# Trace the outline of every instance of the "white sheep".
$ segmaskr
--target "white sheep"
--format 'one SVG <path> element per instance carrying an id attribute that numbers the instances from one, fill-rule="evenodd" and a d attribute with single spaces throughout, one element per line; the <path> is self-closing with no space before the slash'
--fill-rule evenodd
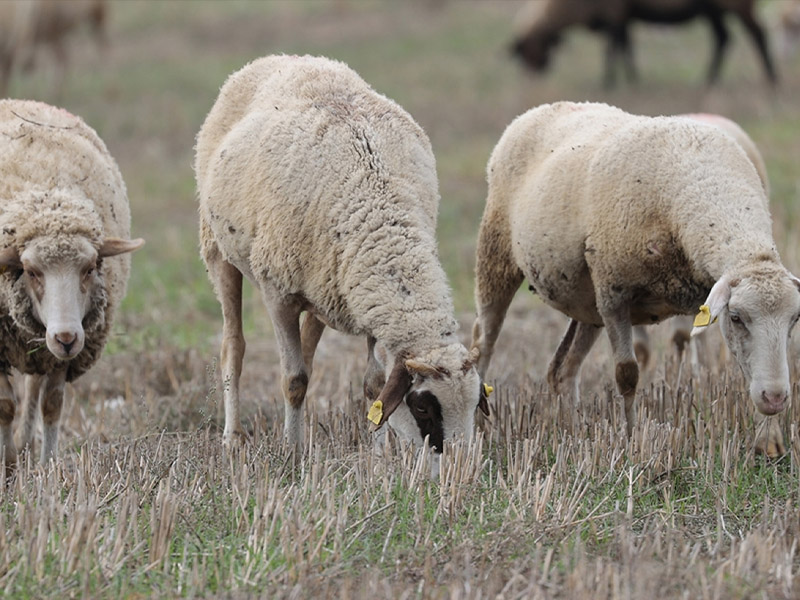
<path id="1" fill-rule="evenodd" d="M 676 314 L 694 314 L 705 300 L 710 320 L 719 318 L 726 343 L 748 379 L 750 396 L 759 411 L 769 416 L 784 410 L 790 391 L 787 351 L 789 332 L 800 314 L 799 281 L 783 267 L 773 240 L 763 184 L 742 148 L 719 128 L 682 117 L 638 117 L 603 104 L 561 102 L 532 109 L 511 122 L 493 152 L 488 165 L 488 196 L 478 241 L 476 275 L 477 318 L 473 330 L 473 344 L 480 352 L 478 371 L 484 376 L 510 300 L 525 277 L 543 300 L 572 319 L 548 369 L 548 380 L 554 391 L 577 398 L 580 365 L 604 325 L 611 341 L 618 389 L 624 398 L 628 432 L 632 429 L 638 372 L 632 344 L 632 325 L 654 322 Z"/>
<path id="2" fill-rule="evenodd" d="M 74 380 L 93 365 L 104 347 L 117 308 L 124 295 L 129 272 L 129 252 L 140 248 L 144 240 L 129 240 L 130 218 L 126 190 L 116 163 L 96 133 L 79 118 L 63 110 L 38 102 L 3 99 L 0 104 L 0 271 L 0 424 L 0 449 L 4 450 L 7 463 L 13 462 L 16 452 L 11 429 L 17 406 L 9 379 L 10 368 L 30 376 L 25 386 L 25 400 L 19 438 L 20 446 L 30 443 L 36 408 L 41 405 L 44 432 L 41 456 L 42 463 L 56 456 L 58 427 L 65 383 Z"/>
<path id="3" fill-rule="evenodd" d="M 765 163 L 754 141 L 736 122 L 720 115 L 708 113 L 689 113 L 681 116 L 719 127 L 737 141 L 755 167 L 765 191 L 764 199 L 767 204 L 767 211 L 770 191 L 766 167 Z M 691 339 L 693 317 L 680 315 L 675 317 L 670 320 L 672 331 L 672 340 L 677 352 L 679 360 L 682 359 L 684 349 L 688 346 L 691 356 L 691 365 L 695 370 L 699 364 L 699 359 L 697 345 L 698 338 Z M 648 364 L 650 355 L 649 338 L 645 326 L 636 326 L 634 330 L 634 348 L 636 356 L 641 368 L 645 368 Z"/>
<path id="4" fill-rule="evenodd" d="M 241 321 L 241 295 L 243 274 L 259 289 L 272 321 L 279 349 L 285 410 L 284 433 L 291 449 L 302 449 L 302 409 L 316 345 L 325 326 L 367 338 L 371 362 L 364 389 L 378 388 L 382 411 L 372 415 L 378 428 L 387 421 L 405 437 L 421 444 L 427 435 L 431 446 L 441 453 L 443 440 L 456 435 L 471 436 L 481 386 L 474 364 L 477 356 L 459 343 L 450 291 L 438 260 L 435 233 L 439 197 L 434 158 L 426 134 L 400 106 L 374 91 L 345 64 L 318 57 L 272 56 L 255 60 L 229 77 L 197 136 L 195 166 L 199 199 L 201 253 L 222 307 L 224 320 L 221 356 L 225 412 L 224 444 L 229 445 L 244 436 L 239 415 L 239 380 L 245 347 Z M 301 328 L 299 321 L 302 311 L 308 313 Z M 384 361 L 375 351 L 376 340 Z"/>

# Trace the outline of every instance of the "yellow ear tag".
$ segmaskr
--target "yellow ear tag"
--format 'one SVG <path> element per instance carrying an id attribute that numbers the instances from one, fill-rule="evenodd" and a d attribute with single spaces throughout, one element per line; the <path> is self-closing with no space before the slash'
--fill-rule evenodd
<path id="1" fill-rule="evenodd" d="M 368 412 L 367 419 L 376 425 L 379 425 L 383 415 L 383 409 L 381 400 L 376 400 L 371 406 Z"/>
<path id="2" fill-rule="evenodd" d="M 710 309 L 707 305 L 700 305 L 700 312 L 696 316 L 693 323 L 693 327 L 703 327 L 708 325 L 711 323 L 716 321 L 716 317 L 712 322 L 711 316 Z"/>
<path id="3" fill-rule="evenodd" d="M 483 385 L 485 396 L 488 398 L 494 390 L 494 388 L 488 384 L 484 383 Z"/>

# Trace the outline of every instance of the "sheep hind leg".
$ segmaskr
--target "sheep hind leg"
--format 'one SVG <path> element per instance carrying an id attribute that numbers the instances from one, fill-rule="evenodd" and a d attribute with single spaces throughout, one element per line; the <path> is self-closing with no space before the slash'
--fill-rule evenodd
<path id="1" fill-rule="evenodd" d="M 633 332 L 634 353 L 641 370 L 645 370 L 649 365 L 651 353 L 650 348 L 650 337 L 646 326 L 642 325 L 634 327 Z"/>
<path id="2" fill-rule="evenodd" d="M 304 359 L 299 320 L 302 307 L 290 298 L 282 297 L 273 290 L 268 290 L 262 295 L 273 325 L 280 356 L 281 374 L 281 385 L 285 408 L 284 435 L 289 448 L 300 453 L 303 448 L 303 433 L 302 410 L 308 384 L 308 373 L 306 363 Z"/>
<path id="3" fill-rule="evenodd" d="M 771 84 L 775 85 L 778 79 L 776 71 L 770 55 L 766 37 L 763 27 L 757 22 L 752 10 L 739 15 L 742 23 L 749 34 L 761 58 L 764 69 Z"/>
<path id="4" fill-rule="evenodd" d="M 12 432 L 12 426 L 16 410 L 16 402 L 13 389 L 6 375 L 0 373 L 0 453 L 4 453 L 6 469 L 12 468 L 16 461 L 16 449 L 14 443 Z"/>
<path id="5" fill-rule="evenodd" d="M 569 398 L 576 406 L 579 402 L 579 378 L 581 365 L 591 349 L 600 332 L 600 328 L 594 325 L 579 322 L 573 319 L 569 323 L 568 328 L 558 347 L 548 368 L 547 379 L 552 392 L 565 398 Z"/>
<path id="6" fill-rule="evenodd" d="M 714 49 L 707 77 L 707 82 L 710 86 L 718 80 L 724 53 L 729 41 L 729 34 L 721 15 L 715 12 L 709 15 L 708 17 L 714 38 Z"/>
<path id="7" fill-rule="evenodd" d="M 325 328 L 325 323 L 323 322 L 310 312 L 306 312 L 302 324 L 300 332 L 301 345 L 303 358 L 309 379 L 310 379 L 312 371 L 315 352 Z"/>
<path id="8" fill-rule="evenodd" d="M 58 451 L 58 430 L 63 402 L 66 380 L 66 370 L 60 370 L 48 374 L 45 378 L 39 394 L 43 426 L 43 439 L 41 457 L 41 464 L 46 465 L 50 460 L 55 458 Z"/>
<path id="9" fill-rule="evenodd" d="M 634 402 L 639 376 L 639 369 L 633 349 L 630 309 L 626 304 L 606 314 L 601 314 L 610 340 L 615 366 L 615 377 L 618 389 L 624 400 L 627 433 L 630 437 L 635 421 L 635 411 Z"/>
<path id="10" fill-rule="evenodd" d="M 240 410 L 239 385 L 246 344 L 242 329 L 242 274 L 236 267 L 224 260 L 218 250 L 206 253 L 205 259 L 212 282 L 223 312 L 223 332 L 220 353 L 220 362 L 223 391 L 223 399 L 225 414 L 225 424 L 223 434 L 223 446 L 230 448 L 241 444 L 248 438 L 241 425 Z"/>
<path id="11" fill-rule="evenodd" d="M 40 391 L 45 378 L 41 375 L 31 374 L 26 374 L 24 378 L 24 389 L 21 407 L 21 420 L 17 426 L 16 439 L 17 448 L 29 448 L 32 443 L 36 417 L 40 402 Z"/>

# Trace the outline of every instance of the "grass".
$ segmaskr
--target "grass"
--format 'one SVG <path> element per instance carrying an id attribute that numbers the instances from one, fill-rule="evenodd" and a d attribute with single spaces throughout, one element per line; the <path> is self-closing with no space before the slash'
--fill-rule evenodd
<path id="1" fill-rule="evenodd" d="M 69 389 L 62 420 L 60 461 L 43 469 L 26 454 L 0 494 L 0 595 L 16 598 L 94 597 L 589 598 L 790 598 L 798 596 L 796 537 L 800 524 L 800 443 L 795 406 L 780 418 L 789 452 L 774 462 L 753 454 L 754 415 L 743 380 L 712 330 L 701 369 L 681 377 L 665 328 L 652 333 L 656 360 L 642 378 L 637 422 L 630 441 L 622 433 L 621 401 L 611 390 L 611 359 L 604 339 L 584 365 L 581 407 L 562 406 L 546 389 L 543 372 L 566 324 L 563 317 L 522 291 L 514 300 L 491 369 L 493 416 L 472 445 L 447 447 L 439 482 L 428 479 L 426 460 L 390 437 L 385 454 L 374 452 L 359 391 L 365 366 L 363 341 L 327 331 L 318 350 L 306 411 L 306 457 L 295 465 L 281 445 L 282 407 L 275 340 L 257 295 L 246 285 L 245 333 L 249 342 L 242 382 L 242 411 L 251 442 L 234 454 L 223 453 L 219 437 L 223 421 L 216 364 L 222 317 L 197 252 L 192 150 L 194 137 L 226 76 L 253 58 L 272 52 L 323 54 L 346 61 L 377 89 L 402 104 L 428 132 L 436 154 L 442 198 L 439 221 L 440 255 L 450 278 L 465 340 L 471 326 L 474 243 L 485 195 L 485 163 L 507 123 L 533 105 L 563 99 L 605 101 L 637 113 L 719 112 L 736 120 L 754 137 L 766 160 L 771 182 L 776 241 L 787 266 L 800 272 L 797 207 L 800 197 L 800 108 L 800 59 L 782 63 L 782 86 L 767 90 L 751 49 L 736 27 L 721 84 L 713 90 L 701 85 L 711 41 L 702 23 L 679 29 L 635 28 L 641 83 L 604 91 L 600 86 L 602 46 L 589 32 L 570 32 L 548 77 L 528 77 L 505 53 L 518 2 L 245 1 L 117 1 L 111 7 L 111 49 L 103 58 L 87 38 L 71 40 L 72 65 L 61 98 L 54 95 L 50 57 L 41 57 L 37 71 L 14 78 L 11 94 L 62 104 L 96 128 L 120 164 L 131 199 L 134 232 L 148 242 L 134 257 L 128 294 L 103 360 Z M 797 339 L 790 352 L 792 380 L 798 382 Z"/>

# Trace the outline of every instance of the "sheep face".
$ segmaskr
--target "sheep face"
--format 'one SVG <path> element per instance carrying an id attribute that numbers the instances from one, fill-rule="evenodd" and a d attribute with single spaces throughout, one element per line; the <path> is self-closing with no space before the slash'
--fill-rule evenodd
<path id="1" fill-rule="evenodd" d="M 15 247 L 6 248 L 0 255 L 0 265 L 21 270 L 25 292 L 30 300 L 33 316 L 46 330 L 45 341 L 48 349 L 56 358 L 66 361 L 72 359 L 80 353 L 85 343 L 84 320 L 96 295 L 102 292 L 103 282 L 101 264 L 103 258 L 135 250 L 143 244 L 142 240 L 131 241 L 114 239 L 108 239 L 96 249 L 86 237 L 77 235 L 54 239 L 48 237 L 36 239 L 27 244 L 21 254 Z"/>
<path id="2" fill-rule="evenodd" d="M 381 424 L 388 419 L 392 427 L 404 438 L 421 446 L 427 436 L 430 447 L 441 454 L 445 440 L 459 438 L 470 440 L 474 426 L 474 415 L 480 399 L 480 378 L 475 367 L 477 353 L 469 353 L 462 344 L 454 344 L 416 357 L 397 361 L 379 398 L 383 400 L 385 411 Z"/>
<path id="3" fill-rule="evenodd" d="M 788 365 L 788 343 L 791 330 L 800 316 L 800 282 L 778 265 L 766 264 L 736 278 L 723 277 L 713 288 L 707 301 L 712 316 L 719 315 L 722 332 L 727 344 L 749 382 L 750 397 L 759 411 L 767 415 L 777 414 L 785 408 L 791 390 Z"/>
<path id="4" fill-rule="evenodd" d="M 20 256 L 26 290 L 31 302 L 34 316 L 46 329 L 46 344 L 51 353 L 60 360 L 68 360 L 76 356 L 84 347 L 85 337 L 82 322 L 90 306 L 92 293 L 99 282 L 97 270 L 99 255 L 86 238 L 79 237 L 56 244 L 48 244 L 46 240 L 38 240 L 28 246 Z"/>

